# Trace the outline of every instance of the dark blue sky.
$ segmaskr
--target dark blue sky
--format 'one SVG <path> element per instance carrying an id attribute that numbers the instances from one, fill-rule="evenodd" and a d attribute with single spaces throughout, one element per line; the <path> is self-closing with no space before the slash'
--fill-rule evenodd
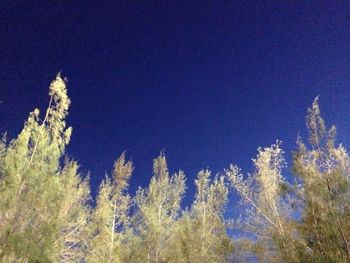
<path id="1" fill-rule="evenodd" d="M 234 162 L 247 172 L 252 170 L 251 159 L 256 156 L 256 147 L 269 145 L 281 138 L 288 157 L 294 148 L 298 131 L 305 135 L 304 123 L 306 110 L 319 93 L 321 106 L 326 122 L 337 124 L 340 139 L 347 145 L 350 119 L 350 3 L 346 1 L 163 1 L 137 5 L 134 1 L 5 1 L 0 6 L 0 132 L 8 131 L 11 137 L 16 136 L 31 110 L 37 107 L 44 109 L 48 101 L 48 85 L 60 69 L 69 80 L 68 89 L 72 102 L 68 123 L 74 130 L 68 154 L 80 162 L 82 172 L 92 171 L 91 181 L 94 193 L 105 172 L 112 169 L 113 162 L 125 148 L 137 167 L 131 182 L 133 192 L 138 185 L 146 186 L 152 174 L 152 160 L 164 148 L 171 171 L 182 168 L 188 177 L 189 188 L 188 199 L 193 193 L 193 181 L 199 169 L 209 167 L 216 173 Z"/>

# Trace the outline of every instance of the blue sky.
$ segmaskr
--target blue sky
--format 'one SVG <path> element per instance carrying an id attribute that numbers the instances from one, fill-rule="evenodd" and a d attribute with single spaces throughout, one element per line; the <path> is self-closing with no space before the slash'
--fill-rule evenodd
<path id="1" fill-rule="evenodd" d="M 5 1 L 0 11 L 0 78 L 0 132 L 8 131 L 11 137 L 16 137 L 30 111 L 39 106 L 43 111 L 48 101 L 48 85 L 59 70 L 68 78 L 68 90 L 72 104 L 67 122 L 73 129 L 73 135 L 67 153 L 81 163 L 81 173 L 91 172 L 91 183 L 94 194 L 105 173 L 112 169 L 113 162 L 125 149 L 136 165 L 131 190 L 147 185 L 152 174 L 152 161 L 164 148 L 171 172 L 182 168 L 188 177 L 187 202 L 194 193 L 193 181 L 201 168 L 209 167 L 216 173 L 228 167 L 230 163 L 238 164 L 246 173 L 252 170 L 251 161 L 256 155 L 258 146 L 267 146 L 281 139 L 289 161 L 298 132 L 305 136 L 304 120 L 307 108 L 316 96 L 320 94 L 320 106 L 327 123 L 337 125 L 340 140 L 347 146 L 350 114 L 350 60 L 350 3 L 345 1 L 190 1 L 156 1 L 145 3 L 137 3 L 114 1 Z"/>

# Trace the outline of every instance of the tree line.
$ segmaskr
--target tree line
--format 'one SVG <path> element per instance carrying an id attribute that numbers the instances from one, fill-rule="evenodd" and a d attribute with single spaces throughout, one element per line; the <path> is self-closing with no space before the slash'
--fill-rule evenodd
<path id="1" fill-rule="evenodd" d="M 38 109 L 32 111 L 17 138 L 8 141 L 5 134 L 0 142 L 0 262 L 131 262 L 164 263 L 251 262 L 350 262 L 350 158 L 344 147 L 335 143 L 336 131 L 334 125 L 328 130 L 321 116 L 317 97 L 307 112 L 306 125 L 309 133 L 307 142 L 298 137 L 292 163 L 294 179 L 290 182 L 281 174 L 286 164 L 280 140 L 269 147 L 258 148 L 258 154 L 253 161 L 254 171 L 246 175 L 234 164 L 215 176 L 209 169 L 200 170 L 195 181 L 196 191 L 194 200 L 190 207 L 184 209 L 180 206 L 186 190 L 186 177 L 183 171 L 169 173 L 165 156 L 163 152 L 153 161 L 153 175 L 147 188 L 139 188 L 135 196 L 130 196 L 128 190 L 129 181 L 133 172 L 133 164 L 124 153 L 116 160 L 111 173 L 101 182 L 96 200 L 96 204 L 92 205 L 88 176 L 80 176 L 78 162 L 65 156 L 65 148 L 69 142 L 72 130 L 65 122 L 70 102 L 67 92 L 65 80 L 59 74 L 49 87 L 50 103 L 42 118 Z M 241 211 L 239 218 L 224 218 L 225 209 L 234 203 L 228 199 L 230 190 L 241 198 L 235 209 Z"/>

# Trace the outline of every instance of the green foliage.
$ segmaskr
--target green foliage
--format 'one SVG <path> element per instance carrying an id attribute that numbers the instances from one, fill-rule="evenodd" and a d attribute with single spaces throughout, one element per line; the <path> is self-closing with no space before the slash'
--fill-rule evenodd
<path id="1" fill-rule="evenodd" d="M 42 262 L 55 261 L 69 257 L 65 250 L 72 243 L 63 237 L 69 229 L 80 223 L 87 209 L 84 204 L 89 192 L 87 182 L 83 182 L 77 173 L 77 163 L 67 161 L 65 167 L 60 169 L 60 162 L 70 138 L 71 128 L 66 128 L 65 119 L 70 102 L 66 92 L 65 82 L 58 74 L 56 79 L 50 84 L 50 103 L 42 122 L 39 117 L 39 110 L 35 109 L 30 115 L 17 139 L 11 141 L 7 144 L 3 141 L 1 145 L 0 218 L 0 261 L 18 261 Z M 79 242 L 74 245 L 75 251 L 80 246 Z M 82 231 L 79 226 L 77 233 Z"/>
<path id="2" fill-rule="evenodd" d="M 133 169 L 132 161 L 125 162 L 125 153 L 123 153 L 115 163 L 112 179 L 107 176 L 100 186 L 99 193 L 95 210 L 93 212 L 90 228 L 89 244 L 88 248 L 89 252 L 88 257 L 88 262 L 122 262 L 123 252 L 123 243 L 126 237 L 127 232 L 129 228 L 130 221 L 128 212 L 130 204 L 130 197 L 126 192 L 128 186 L 128 182 L 131 176 Z"/>
<path id="3" fill-rule="evenodd" d="M 317 97 L 312 106 L 308 111 L 307 119 L 307 126 L 309 130 L 309 134 L 310 150 L 299 138 L 298 143 L 299 148 L 294 154 L 294 173 L 301 180 L 302 184 L 299 190 L 304 209 L 302 219 L 298 227 L 300 234 L 304 239 L 307 246 L 307 251 L 301 251 L 303 257 L 305 261 L 332 262 L 343 262 L 350 261 L 350 248 L 349 244 L 350 236 L 350 187 L 349 174 L 350 160 L 348 154 L 342 145 L 335 147 L 335 137 L 336 131 L 334 125 L 328 132 L 320 113 Z"/>
<path id="4" fill-rule="evenodd" d="M 134 198 L 128 194 L 129 181 L 133 171 L 133 163 L 126 160 L 124 152 L 116 161 L 111 175 L 105 177 L 100 186 L 95 206 L 90 205 L 90 190 L 88 178 L 80 176 L 78 163 L 65 157 L 65 148 L 70 140 L 72 129 L 66 127 L 65 121 L 70 103 L 67 93 L 66 82 L 59 74 L 49 87 L 50 102 L 43 119 L 40 118 L 39 109 L 35 109 L 29 116 L 17 138 L 8 142 L 5 135 L 0 142 L 0 262 L 96 262 L 125 263 L 149 262 L 163 263 L 252 262 L 350 262 L 350 158 L 344 147 L 335 143 L 336 131 L 334 126 L 328 130 L 321 116 L 317 97 L 307 114 L 306 123 L 309 133 L 309 143 L 305 144 L 298 138 L 298 148 L 293 154 L 293 171 L 296 178 L 293 186 L 281 175 L 286 164 L 279 140 L 269 147 L 259 148 L 257 157 L 253 160 L 254 172 L 245 177 L 237 166 L 231 165 L 229 169 L 213 178 L 209 169 L 200 171 L 195 181 L 196 195 L 190 208 L 182 209 L 181 204 L 186 188 L 186 178 L 181 170 L 173 175 L 169 174 L 166 159 L 163 153 L 154 160 L 152 177 L 148 187 L 138 190 Z M 242 212 L 239 219 L 230 220 L 231 224 L 224 217 L 226 207 L 229 203 L 229 184 L 241 198 Z M 230 225 L 241 234 L 237 237 L 227 234 Z"/>
<path id="5" fill-rule="evenodd" d="M 224 218 L 224 211 L 227 201 L 228 189 L 226 185 L 224 176 L 217 176 L 211 181 L 211 172 L 208 170 L 203 170 L 198 173 L 197 178 L 195 182 L 197 189 L 195 200 L 191 208 L 178 222 L 176 230 L 176 242 L 181 244 L 176 254 L 178 259 L 173 262 L 227 262 L 228 256 L 232 250 L 232 245 L 230 240 L 226 233 Z"/>
<path id="6" fill-rule="evenodd" d="M 135 198 L 135 203 L 138 210 L 134 218 L 134 225 L 136 233 L 141 238 L 141 242 L 138 248 L 140 257 L 136 262 L 145 262 L 146 258 L 148 262 L 168 262 L 170 258 L 168 250 L 175 223 L 181 209 L 180 205 L 185 189 L 185 175 L 181 170 L 170 177 L 165 157 L 162 152 L 159 157 L 154 160 L 153 167 L 153 175 L 148 189 L 139 189 Z"/>
<path id="7" fill-rule="evenodd" d="M 236 227 L 243 231 L 255 236 L 254 249 L 256 255 L 263 261 L 271 261 L 272 259 L 277 262 L 284 260 L 287 261 L 295 262 L 296 260 L 290 250 L 294 245 L 292 241 L 293 232 L 292 231 L 292 213 L 288 194 L 284 191 L 288 186 L 281 174 L 282 169 L 285 165 L 285 160 L 283 156 L 283 152 L 280 147 L 281 143 L 278 141 L 271 146 L 263 149 L 259 148 L 257 158 L 252 160 L 256 169 L 254 173 L 250 175 L 245 180 L 238 167 L 232 165 L 226 172 L 232 187 L 238 192 L 242 199 L 241 202 L 246 208 L 244 222 L 237 222 Z"/>
<path id="8" fill-rule="evenodd" d="M 82 179 L 78 173 L 78 166 L 76 162 L 66 159 L 65 164 L 61 171 L 60 182 L 63 189 L 63 194 L 61 191 L 60 200 L 60 204 L 57 221 L 60 226 L 59 238 L 56 240 L 55 245 L 59 252 L 59 261 L 64 262 L 82 262 L 86 256 L 86 248 L 88 228 L 89 218 L 91 208 L 89 207 L 90 194 L 88 178 Z"/>

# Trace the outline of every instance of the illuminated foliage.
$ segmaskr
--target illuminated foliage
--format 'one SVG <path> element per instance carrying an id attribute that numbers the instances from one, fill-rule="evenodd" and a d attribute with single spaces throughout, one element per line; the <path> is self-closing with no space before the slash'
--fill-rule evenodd
<path id="1" fill-rule="evenodd" d="M 59 165 L 71 135 L 71 128 L 66 128 L 65 119 L 70 102 L 64 80 L 58 74 L 56 78 L 50 85 L 50 102 L 43 121 L 39 116 L 39 110 L 35 109 L 30 115 L 17 139 L 10 141 L 8 144 L 1 142 L 0 215 L 0 261 L 5 262 L 37 262 L 45 262 L 62 260 L 73 261 L 84 254 L 80 251 L 83 247 L 82 241 L 79 237 L 87 223 L 86 216 L 88 209 L 85 203 L 89 193 L 87 182 L 82 180 L 77 173 L 77 163 L 67 160 L 63 168 Z M 69 254 L 67 250 L 75 251 Z"/>
<path id="2" fill-rule="evenodd" d="M 100 187 L 96 207 L 93 213 L 91 223 L 91 234 L 89 240 L 89 251 L 88 262 L 122 262 L 122 244 L 125 237 L 124 237 L 130 223 L 129 213 L 130 197 L 127 193 L 128 183 L 133 170 L 133 166 L 131 161 L 125 161 L 125 153 L 123 153 L 115 163 L 112 175 L 112 179 L 106 176 Z"/>
<path id="3" fill-rule="evenodd" d="M 185 191 L 185 175 L 181 170 L 170 177 L 165 157 L 162 152 L 159 157 L 154 160 L 153 167 L 153 175 L 148 189 L 139 189 L 135 198 L 135 203 L 138 210 L 134 218 L 134 225 L 136 233 L 141 239 L 140 243 L 138 247 L 139 251 L 137 251 L 138 259 L 135 259 L 136 262 L 168 262 L 170 259 L 168 251 L 171 238 L 174 231 L 174 226 L 180 212 L 180 206 L 183 195 Z"/>
<path id="4" fill-rule="evenodd" d="M 246 232 L 254 236 L 256 253 L 261 258 L 270 258 L 270 261 L 280 262 L 282 259 L 287 261 L 291 256 L 290 250 L 293 245 L 290 241 L 292 235 L 291 220 L 291 211 L 289 202 L 282 193 L 286 183 L 281 173 L 282 169 L 285 165 L 285 161 L 282 150 L 280 147 L 281 143 L 278 141 L 270 147 L 263 148 L 258 148 L 258 153 L 257 158 L 253 160 L 255 168 L 255 172 L 244 179 L 238 167 L 232 165 L 226 172 L 232 187 L 236 190 L 241 197 L 243 205 L 247 207 L 244 220 L 238 226 L 242 231 Z"/>
<path id="5" fill-rule="evenodd" d="M 331 262 L 343 262 L 350 261 L 350 185 L 349 174 L 350 160 L 348 154 L 342 145 L 336 146 L 335 141 L 336 130 L 334 126 L 328 131 L 320 114 L 317 97 L 308 111 L 306 122 L 309 132 L 309 137 L 310 149 L 298 138 L 298 149 L 294 154 L 294 173 L 301 181 L 300 194 L 303 204 L 303 212 L 302 219 L 298 227 L 301 235 L 305 240 L 308 249 L 302 252 L 302 257 L 307 261 L 312 262 L 316 261 Z"/>
<path id="6" fill-rule="evenodd" d="M 7 141 L 5 135 L 0 141 L 0 262 L 92 262 L 129 263 L 146 262 L 166 263 L 248 262 L 252 261 L 267 262 L 350 262 L 350 158 L 344 147 L 335 143 L 336 131 L 334 126 L 328 130 L 321 116 L 317 97 L 307 114 L 306 123 L 309 134 L 309 144 L 304 143 L 298 138 L 298 148 L 293 154 L 293 171 L 296 180 L 292 186 L 283 175 L 286 164 L 280 140 L 269 147 L 258 148 L 257 158 L 253 160 L 254 172 L 245 176 L 237 166 L 232 165 L 223 173 L 212 177 L 209 169 L 199 171 L 195 182 L 196 194 L 190 208 L 182 209 L 181 204 L 186 188 L 186 178 L 181 170 L 173 175 L 169 174 L 165 155 L 161 153 L 153 162 L 153 175 L 147 188 L 139 189 L 133 198 L 128 193 L 129 181 L 133 171 L 133 162 L 127 161 L 124 152 L 116 161 L 111 175 L 106 175 L 100 186 L 95 205 L 91 202 L 88 178 L 80 175 L 78 162 L 65 157 L 65 148 L 70 140 L 72 129 L 66 127 L 65 121 L 70 103 L 67 93 L 66 82 L 59 74 L 49 87 L 50 102 L 42 120 L 38 108 L 31 112 L 16 140 Z M 235 200 L 229 200 L 229 184 L 239 196 L 241 206 L 234 207 L 242 216 L 229 220 L 225 219 L 225 208 Z M 233 228 L 234 234 L 227 234 Z"/>
<path id="7" fill-rule="evenodd" d="M 228 255 L 231 251 L 231 242 L 226 233 L 224 218 L 224 214 L 225 206 L 228 200 L 228 189 L 226 185 L 224 176 L 217 176 L 212 180 L 210 170 L 201 170 L 198 174 L 195 184 L 197 188 L 196 196 L 194 202 L 190 211 L 179 221 L 178 230 L 180 237 L 182 260 L 181 262 L 227 262 Z"/>

